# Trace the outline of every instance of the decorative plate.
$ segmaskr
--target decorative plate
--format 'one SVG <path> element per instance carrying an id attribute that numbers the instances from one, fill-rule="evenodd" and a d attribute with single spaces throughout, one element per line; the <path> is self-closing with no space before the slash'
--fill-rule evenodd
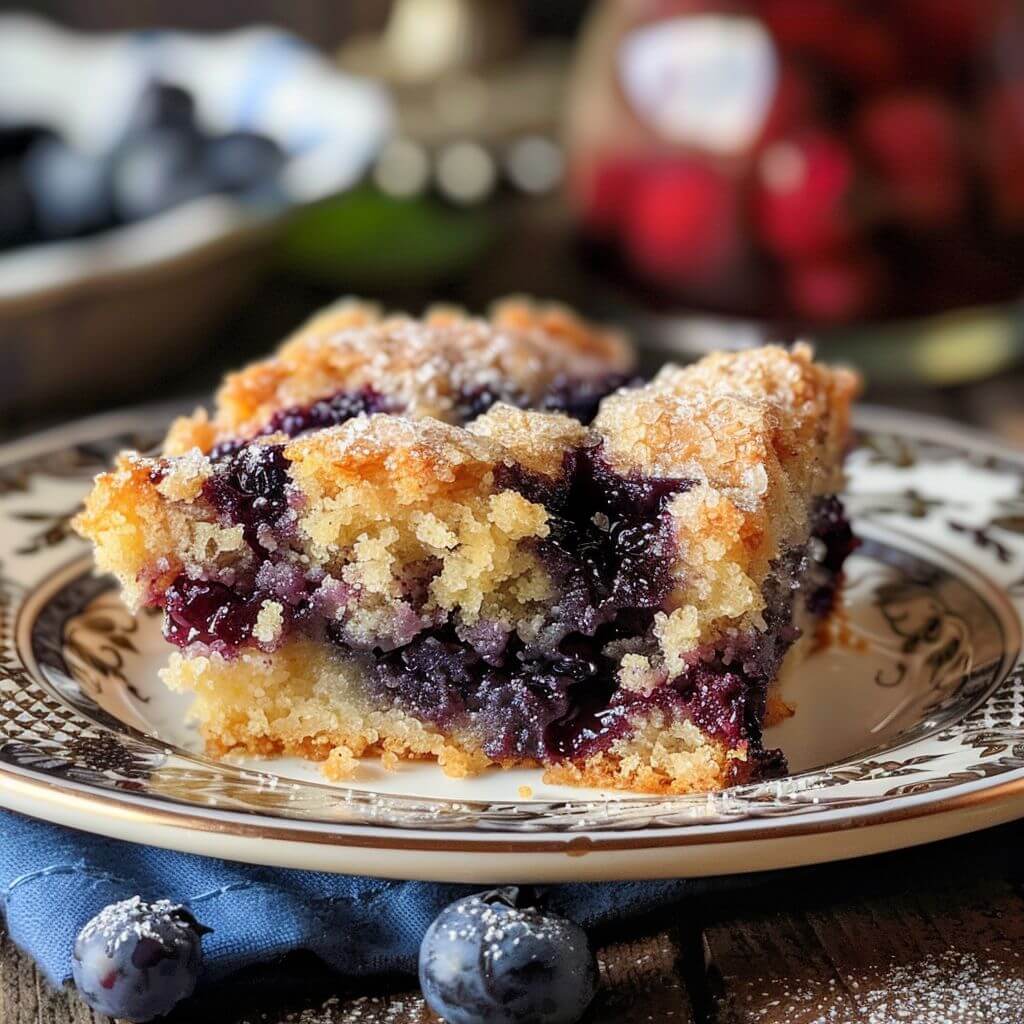
<path id="1" fill-rule="evenodd" d="M 0 805 L 111 836 L 258 863 L 409 878 L 517 882 L 700 875 L 767 869 L 882 851 L 996 824 L 1024 814 L 1024 664 L 1020 654 L 1024 605 L 1024 456 L 951 424 L 877 410 L 862 412 L 860 443 L 850 460 L 847 504 L 864 544 L 851 561 L 842 612 L 783 684 L 783 696 L 797 711 L 768 735 L 789 754 L 792 776 L 714 794 L 666 799 L 545 786 L 538 771 L 493 772 L 471 780 L 448 780 L 432 765 L 411 765 L 389 774 L 369 762 L 349 785 L 328 785 L 312 766 L 289 760 L 218 763 L 204 757 L 187 722 L 187 702 L 161 688 L 156 673 L 167 653 L 157 618 L 128 614 L 110 580 L 93 576 L 89 553 L 67 525 L 91 479 L 121 446 L 147 448 L 160 437 L 169 412 L 153 409 L 93 419 L 0 450 Z"/>

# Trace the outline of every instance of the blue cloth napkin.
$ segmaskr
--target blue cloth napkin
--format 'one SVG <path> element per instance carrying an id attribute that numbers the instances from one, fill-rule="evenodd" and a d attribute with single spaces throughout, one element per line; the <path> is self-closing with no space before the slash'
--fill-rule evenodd
<path id="1" fill-rule="evenodd" d="M 312 952 L 333 969 L 350 976 L 414 971 L 420 939 L 433 918 L 449 901 L 486 887 L 399 881 L 257 867 L 106 839 L 0 811 L 0 909 L 12 940 L 34 957 L 50 980 L 58 986 L 71 977 L 70 956 L 76 932 L 105 905 L 138 894 L 148 899 L 166 898 L 186 904 L 213 933 L 204 937 L 204 982 L 213 982 L 239 969 L 298 949 Z M 545 889 L 545 901 L 555 910 L 589 928 L 659 909 L 692 893 L 699 883 L 678 880 L 643 883 L 566 884 Z"/>

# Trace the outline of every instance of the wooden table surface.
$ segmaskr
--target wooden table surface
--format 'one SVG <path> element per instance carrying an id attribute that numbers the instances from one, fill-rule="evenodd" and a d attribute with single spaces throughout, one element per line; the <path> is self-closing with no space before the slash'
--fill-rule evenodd
<path id="1" fill-rule="evenodd" d="M 602 993 L 586 1019 L 593 1024 L 649 1022 L 737 1024 L 1024 1024 L 1024 872 L 1020 866 L 1024 843 L 1024 822 L 929 846 L 859 861 L 760 876 L 726 892 L 698 898 L 597 938 L 603 978 Z M 180 1024 L 406 1024 L 431 1021 L 412 978 L 378 980 L 354 987 L 328 974 L 304 954 L 245 975 L 182 1007 L 168 1021 Z M 29 959 L 15 949 L 0 929 L 0 1024 L 97 1024 L 108 1019 L 91 1013 L 71 991 L 52 991 Z M 1024 445 L 1024 374 L 941 393 L 868 396 L 969 422 Z"/>

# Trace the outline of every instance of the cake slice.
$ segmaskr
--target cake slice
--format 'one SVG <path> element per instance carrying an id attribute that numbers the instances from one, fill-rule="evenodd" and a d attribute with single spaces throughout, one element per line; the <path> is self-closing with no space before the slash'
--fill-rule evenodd
<path id="1" fill-rule="evenodd" d="M 165 443 L 166 454 L 181 454 L 197 446 L 202 452 L 218 451 L 260 435 L 279 432 L 291 435 L 340 423 L 356 415 L 386 412 L 463 423 L 484 412 L 496 402 L 564 412 L 589 422 L 600 399 L 630 379 L 634 364 L 633 350 L 618 332 L 589 325 L 563 306 L 538 304 L 519 298 L 496 303 L 488 319 L 472 317 L 453 307 L 434 308 L 421 321 L 404 315 L 383 316 L 377 306 L 346 299 L 314 316 L 271 357 L 228 376 L 217 395 L 212 417 L 203 408 L 173 424 Z"/>
<path id="2" fill-rule="evenodd" d="M 499 403 L 467 424 L 377 412 L 301 434 L 265 433 L 255 420 L 213 416 L 217 437 L 175 456 L 121 455 L 114 470 L 99 477 L 75 526 L 95 544 L 97 566 L 118 576 L 128 604 L 163 608 L 165 636 L 176 648 L 163 675 L 169 687 L 189 692 L 210 753 L 297 754 L 324 762 L 329 778 L 346 778 L 367 753 L 394 767 L 401 758 L 433 758 L 456 777 L 495 766 L 542 766 L 549 781 L 661 794 L 709 790 L 782 772 L 784 757 L 761 744 L 766 704 L 783 658 L 799 632 L 798 617 L 827 614 L 853 538 L 838 499 L 855 377 L 815 364 L 806 345 L 710 357 L 689 368 L 667 367 L 648 385 L 621 389 L 605 399 L 590 426 L 570 416 Z M 247 424 L 242 438 L 227 437 L 227 422 Z"/>

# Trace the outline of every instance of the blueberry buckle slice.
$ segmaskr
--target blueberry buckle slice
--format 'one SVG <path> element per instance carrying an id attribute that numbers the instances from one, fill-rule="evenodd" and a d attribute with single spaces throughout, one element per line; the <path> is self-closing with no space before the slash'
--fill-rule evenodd
<path id="1" fill-rule="evenodd" d="M 469 776 L 492 766 L 541 766 L 547 782 L 656 793 L 704 791 L 781 773 L 785 756 L 763 745 L 765 721 L 784 706 L 776 691 L 782 665 L 804 630 L 831 612 L 855 540 L 838 497 L 855 379 L 815 363 L 805 345 L 791 351 L 769 347 L 663 369 L 650 383 L 607 395 L 590 426 L 568 415 L 497 401 L 465 425 L 395 412 L 396 400 L 377 389 L 337 396 L 308 410 L 284 405 L 248 440 L 151 459 L 128 452 L 98 482 L 75 526 L 95 543 L 98 565 L 117 575 L 130 605 L 161 607 L 172 652 L 161 676 L 170 688 L 190 693 L 209 753 L 296 754 L 322 762 L 329 779 L 349 778 L 369 754 L 393 768 L 403 759 L 434 758 L 449 776 Z"/>

